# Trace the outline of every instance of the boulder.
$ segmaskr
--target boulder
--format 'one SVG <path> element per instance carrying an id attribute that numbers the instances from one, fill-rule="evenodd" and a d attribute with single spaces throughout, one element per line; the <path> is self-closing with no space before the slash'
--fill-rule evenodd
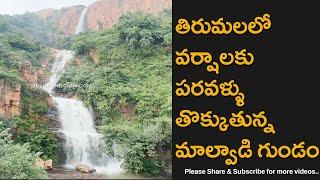
<path id="1" fill-rule="evenodd" d="M 53 169 L 53 164 L 52 166 L 53 162 L 52 159 L 46 160 L 40 159 L 42 158 L 37 158 L 36 161 L 36 165 L 46 170 L 50 170 Z"/>
<path id="2" fill-rule="evenodd" d="M 44 165 L 46 170 L 50 170 L 53 169 L 53 163 L 52 159 L 48 159 L 50 160 L 46 160 Z"/>
<path id="3" fill-rule="evenodd" d="M 83 164 L 79 164 L 77 165 L 76 166 L 76 170 L 79 171 L 83 173 L 91 173 L 96 172 L 96 169 L 92 168 L 89 166 Z"/>

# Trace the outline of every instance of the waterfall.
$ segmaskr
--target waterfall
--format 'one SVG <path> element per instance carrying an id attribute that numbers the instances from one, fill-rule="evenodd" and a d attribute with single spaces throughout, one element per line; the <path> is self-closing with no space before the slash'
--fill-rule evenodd
<path id="1" fill-rule="evenodd" d="M 64 134 L 66 141 L 64 147 L 66 158 L 66 167 L 74 169 L 77 164 L 83 164 L 88 165 L 96 169 L 98 173 L 117 174 L 122 172 L 120 165 L 121 164 L 117 159 L 109 158 L 103 153 L 101 135 L 96 130 L 94 126 L 94 118 L 90 111 L 87 109 L 82 101 L 75 99 L 60 97 L 54 95 L 53 91 L 59 80 L 59 76 L 64 70 L 66 63 L 74 57 L 74 52 L 66 50 L 56 50 L 55 61 L 52 65 L 51 70 L 52 74 L 48 81 L 43 88 L 47 92 L 48 92 L 57 106 L 59 114 L 59 119 L 61 123 L 61 127 L 60 131 Z M 78 29 L 78 27 L 82 27 L 86 11 L 88 11 L 84 9 L 81 14 L 78 22 L 77 31 L 81 32 L 83 28 Z"/>
<path id="2" fill-rule="evenodd" d="M 58 78 L 58 73 L 63 71 L 65 65 L 67 61 L 73 57 L 73 52 L 71 51 L 63 50 L 59 50 L 61 51 L 56 51 L 55 60 L 51 68 L 51 72 L 52 74 L 48 81 L 43 88 L 44 90 L 50 94 L 54 93 L 53 92 L 53 90 L 59 79 Z"/>
<path id="3" fill-rule="evenodd" d="M 85 19 L 88 9 L 86 6 L 82 11 L 79 17 L 78 23 L 76 27 L 75 34 L 79 34 L 79 33 L 84 31 L 85 29 Z"/>

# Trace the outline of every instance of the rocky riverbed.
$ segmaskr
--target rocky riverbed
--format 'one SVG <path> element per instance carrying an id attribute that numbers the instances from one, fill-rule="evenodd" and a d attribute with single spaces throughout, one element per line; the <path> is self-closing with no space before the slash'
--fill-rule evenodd
<path id="1" fill-rule="evenodd" d="M 107 175 L 96 173 L 84 173 L 71 169 L 67 169 L 63 167 L 55 167 L 51 170 L 47 171 L 50 179 L 172 179 L 169 177 L 146 177 L 130 174 L 123 174 Z"/>
<path id="2" fill-rule="evenodd" d="M 105 179 L 108 178 L 104 175 L 96 173 L 84 173 L 74 170 L 67 169 L 60 167 L 56 167 L 49 171 L 48 170 L 49 178 L 52 179 Z"/>

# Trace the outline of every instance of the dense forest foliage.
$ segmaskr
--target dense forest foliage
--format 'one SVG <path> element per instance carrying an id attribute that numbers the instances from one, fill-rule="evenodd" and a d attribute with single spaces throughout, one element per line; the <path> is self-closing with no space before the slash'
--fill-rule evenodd
<path id="1" fill-rule="evenodd" d="M 73 39 L 71 49 L 75 51 L 77 57 L 69 66 L 60 79 L 60 84 L 86 84 L 91 85 L 86 88 L 79 87 L 69 88 L 65 86 L 56 90 L 62 93 L 71 95 L 75 94 L 83 100 L 95 112 L 96 118 L 99 123 L 99 130 L 103 133 L 106 146 L 106 152 L 122 159 L 124 168 L 131 172 L 149 175 L 171 175 L 171 169 L 171 92 L 171 44 L 172 40 L 171 29 L 171 10 L 167 10 L 158 16 L 152 16 L 139 13 L 129 13 L 122 16 L 113 28 L 96 32 L 89 32 L 78 35 Z"/>
<path id="2" fill-rule="evenodd" d="M 26 64 L 31 64 L 34 69 L 38 69 L 44 60 L 49 58 L 50 54 L 47 48 L 30 36 L 36 36 L 41 38 L 41 34 L 31 34 L 38 32 L 31 28 L 37 27 L 41 28 L 41 25 L 33 24 L 31 22 L 37 23 L 37 18 L 27 14 L 26 16 L 17 17 L 5 16 L 0 16 L 0 82 L 7 84 L 9 83 L 12 88 L 20 87 L 21 97 L 21 116 L 17 116 L 9 118 L 0 117 L 0 128 L 1 132 L 0 143 L 0 178 L 44 178 L 46 174 L 44 170 L 35 167 L 35 158 L 40 155 L 43 158 L 49 158 L 56 159 L 57 141 L 52 132 L 47 128 L 48 124 L 45 114 L 48 112 L 49 106 L 47 101 L 48 95 L 41 90 L 32 87 L 25 81 L 21 77 L 20 71 L 22 66 Z"/>
<path id="3" fill-rule="evenodd" d="M 27 39 L 24 35 L 17 33 L 0 33 L 0 59 L 1 57 L 0 66 L 1 73 L 0 77 L 6 77 L 4 76 L 10 77 L 14 80 L 14 76 L 19 79 L 20 67 L 24 64 L 28 63 L 28 62 L 32 63 L 35 67 L 39 67 L 43 58 L 46 54 L 44 47 L 38 42 L 33 42 Z"/>

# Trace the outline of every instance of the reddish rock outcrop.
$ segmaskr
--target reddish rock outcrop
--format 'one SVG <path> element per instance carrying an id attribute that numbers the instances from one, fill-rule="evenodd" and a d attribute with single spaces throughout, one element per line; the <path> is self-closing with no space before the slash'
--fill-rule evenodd
<path id="1" fill-rule="evenodd" d="M 20 74 L 22 78 L 23 79 L 32 84 L 36 83 L 37 77 L 34 69 L 31 63 L 29 62 L 21 66 Z"/>
<path id="2" fill-rule="evenodd" d="M 119 17 L 123 14 L 127 12 L 131 12 L 140 11 L 150 14 L 156 14 L 160 12 L 164 9 L 172 7 L 172 0 L 100 0 L 89 6 L 87 14 L 87 21 L 88 29 L 93 30 L 98 30 L 102 28 L 104 29 L 109 28 L 116 23 Z"/>
<path id="3" fill-rule="evenodd" d="M 46 73 L 49 69 L 50 59 L 49 61 L 48 59 L 44 61 L 41 66 L 39 70 L 37 72 L 36 70 L 36 75 L 37 77 L 36 82 L 40 83 L 44 83 L 45 82 L 47 77 L 46 78 Z"/>
<path id="4" fill-rule="evenodd" d="M 109 28 L 116 23 L 120 16 L 127 12 L 132 12 L 141 11 L 145 13 L 152 14 L 156 14 L 160 12 L 165 9 L 172 7 L 172 0 L 101 0 L 96 2 L 89 6 L 86 16 L 86 23 L 87 29 L 92 30 L 96 30 Z M 85 6 L 78 5 L 80 6 L 75 6 L 64 8 L 60 10 L 49 9 L 41 10 L 36 13 L 49 24 L 53 24 L 55 25 L 66 34 L 74 34 L 81 12 Z"/>
<path id="5" fill-rule="evenodd" d="M 70 6 L 72 7 L 63 8 L 59 10 L 49 9 L 45 9 L 37 12 L 37 15 L 43 19 L 48 23 L 51 23 L 55 25 L 66 34 L 74 34 L 78 21 L 80 14 L 84 6 L 80 5 L 76 6 Z"/>
<path id="6" fill-rule="evenodd" d="M 19 84 L 15 85 L 12 85 L 4 79 L 0 79 L 0 116 L 5 117 L 9 117 L 17 115 L 17 116 L 20 115 L 20 97 L 21 87 Z"/>
<path id="7" fill-rule="evenodd" d="M 48 9 L 44 9 L 37 12 L 37 15 L 42 18 L 42 19 L 47 20 L 52 17 L 55 11 L 54 9 L 50 8 Z"/>
<path id="8" fill-rule="evenodd" d="M 29 62 L 21 66 L 20 73 L 21 78 L 26 81 L 30 84 L 40 83 L 44 83 L 46 78 L 45 75 L 45 73 L 48 69 L 49 64 L 49 60 L 45 60 L 42 64 L 40 68 L 37 70 L 33 67 L 31 63 Z"/>

